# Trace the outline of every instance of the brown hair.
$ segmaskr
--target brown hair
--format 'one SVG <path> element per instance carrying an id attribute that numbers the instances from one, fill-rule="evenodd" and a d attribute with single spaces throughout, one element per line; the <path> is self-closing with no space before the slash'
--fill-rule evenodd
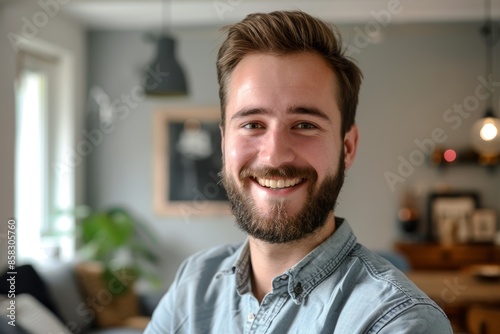
<path id="1" fill-rule="evenodd" d="M 342 125 L 341 129 L 343 137 L 355 122 L 355 115 L 358 102 L 358 97 L 362 75 L 360 69 L 350 60 L 344 54 L 340 35 L 335 27 L 331 27 L 324 22 L 301 11 L 277 11 L 270 13 L 256 13 L 248 15 L 243 21 L 223 28 L 229 33 L 218 52 L 217 65 L 217 71 L 219 86 L 219 94 L 221 105 L 222 128 L 225 123 L 225 112 L 227 101 L 227 87 L 232 72 L 239 62 L 247 55 L 253 53 L 266 53 L 278 55 L 283 55 L 301 52 L 315 52 L 324 58 L 336 74 L 339 88 L 339 107 L 341 111 Z"/>

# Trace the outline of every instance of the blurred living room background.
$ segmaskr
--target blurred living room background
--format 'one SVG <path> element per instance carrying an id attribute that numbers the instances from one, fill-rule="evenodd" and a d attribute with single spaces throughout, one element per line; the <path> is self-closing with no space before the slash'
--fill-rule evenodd
<path id="1" fill-rule="evenodd" d="M 57 278 L 62 263 L 74 265 L 93 259 L 107 268 L 119 263 L 139 263 L 140 279 L 134 280 L 134 288 L 140 295 L 162 294 L 170 285 L 182 260 L 194 253 L 219 244 L 241 242 L 245 236 L 235 226 L 216 177 L 220 167 L 218 128 L 218 88 L 215 64 L 218 48 L 224 37 L 222 26 L 241 20 L 249 13 L 300 9 L 338 26 L 347 54 L 355 60 L 364 74 L 357 117 L 360 134 L 359 148 L 354 166 L 348 172 L 335 214 L 347 218 L 361 243 L 399 264 L 446 310 L 458 332 L 474 331 L 468 319 L 476 320 L 471 304 L 500 309 L 500 238 L 497 226 L 500 209 L 500 143 L 495 126 L 500 126 L 500 0 L 483 1 L 461 0 L 356 0 L 273 1 L 255 0 L 42 0 L 38 1 L 0 0 L 0 261 L 2 272 L 8 272 L 10 231 L 15 231 L 16 266 L 31 264 L 46 282 Z M 68 325 L 70 317 L 77 328 L 86 328 L 99 319 L 99 309 L 83 311 L 85 320 L 77 319 L 74 308 L 57 315 Z M 84 278 L 79 266 L 79 290 L 96 297 L 91 278 Z M 133 324 L 101 323 L 102 327 L 125 326 L 141 328 L 147 317 Z M 164 70 L 158 65 L 167 58 L 175 68 Z M 479 314 L 481 327 L 490 326 Z M 55 305 L 66 298 L 54 295 Z"/>

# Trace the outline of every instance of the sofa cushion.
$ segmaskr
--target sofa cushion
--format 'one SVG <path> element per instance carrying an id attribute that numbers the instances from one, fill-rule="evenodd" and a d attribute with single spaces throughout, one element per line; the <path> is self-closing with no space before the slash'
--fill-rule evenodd
<path id="1" fill-rule="evenodd" d="M 7 321 L 0 321 L 0 333 L 5 334 L 32 334 L 28 332 L 21 326 L 22 325 L 17 324 L 14 326 L 9 325 Z"/>
<path id="2" fill-rule="evenodd" d="M 11 313 L 8 308 L 11 307 L 10 299 L 5 295 L 0 294 L 0 311 L 1 309 L 0 315 L 2 316 L 2 320 L 0 322 L 0 333 L 5 334 L 31 334 L 23 328 L 18 322 L 12 323 L 12 321 L 17 319 L 13 317 L 10 317 Z M 15 317 L 15 314 L 11 315 Z M 15 323 L 15 326 L 11 325 Z"/>
<path id="3" fill-rule="evenodd" d="M 88 309 L 80 294 L 75 275 L 73 262 L 61 262 L 43 266 L 37 266 L 36 268 L 46 282 L 52 297 L 55 302 L 60 313 L 67 327 L 74 333 L 85 333 L 92 324 L 94 320 L 95 316 L 92 310 Z"/>
<path id="4" fill-rule="evenodd" d="M 71 334 L 69 330 L 64 325 L 56 316 L 33 296 L 26 293 L 15 296 L 15 320 L 14 324 L 16 328 L 19 325 L 29 333 L 48 333 Z M 0 308 L 6 309 L 11 300 L 7 299 L 0 300 Z"/>

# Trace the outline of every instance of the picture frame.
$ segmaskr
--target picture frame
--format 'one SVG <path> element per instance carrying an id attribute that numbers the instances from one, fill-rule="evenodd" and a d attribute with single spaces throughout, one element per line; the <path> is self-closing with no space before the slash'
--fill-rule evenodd
<path id="1" fill-rule="evenodd" d="M 216 107 L 204 107 L 184 108 L 167 108 L 156 111 L 153 116 L 154 128 L 153 160 L 154 209 L 156 214 L 162 215 L 181 216 L 186 220 L 194 216 L 225 215 L 229 213 L 229 208 L 227 202 L 227 195 L 222 185 L 219 173 L 222 169 L 221 137 L 220 132 L 220 109 Z"/>
<path id="2" fill-rule="evenodd" d="M 474 211 L 472 215 L 471 226 L 471 242 L 480 243 L 493 243 L 496 237 L 497 229 L 498 229 L 497 214 L 494 209 L 479 209 Z"/>
<path id="3" fill-rule="evenodd" d="M 428 223 L 427 230 L 427 239 L 432 242 L 439 242 L 447 244 L 458 242 L 468 242 L 470 238 L 470 228 L 472 216 L 475 210 L 480 207 L 479 195 L 475 192 L 450 192 L 446 193 L 433 193 L 429 194 L 427 208 L 427 219 Z"/>

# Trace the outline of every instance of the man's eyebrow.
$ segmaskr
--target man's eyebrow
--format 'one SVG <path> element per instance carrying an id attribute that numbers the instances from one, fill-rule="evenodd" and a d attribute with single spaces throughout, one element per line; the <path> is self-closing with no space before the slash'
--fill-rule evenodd
<path id="1" fill-rule="evenodd" d="M 248 116 L 262 114 L 271 114 L 271 112 L 269 110 L 261 108 L 250 108 L 248 109 L 242 109 L 235 113 L 231 118 L 231 120 L 232 120 L 245 117 Z"/>
<path id="2" fill-rule="evenodd" d="M 330 121 L 330 117 L 322 111 L 314 107 L 296 107 L 294 106 L 287 109 L 287 114 L 295 114 L 310 115 L 318 117 L 328 121 Z M 235 113 L 231 118 L 231 120 L 253 115 L 264 115 L 273 114 L 270 110 L 263 108 L 251 108 L 247 109 L 242 109 Z"/>
<path id="3" fill-rule="evenodd" d="M 323 119 L 329 121 L 331 121 L 329 116 L 321 110 L 314 107 L 289 107 L 287 111 L 288 114 L 302 114 L 315 116 Z"/>

